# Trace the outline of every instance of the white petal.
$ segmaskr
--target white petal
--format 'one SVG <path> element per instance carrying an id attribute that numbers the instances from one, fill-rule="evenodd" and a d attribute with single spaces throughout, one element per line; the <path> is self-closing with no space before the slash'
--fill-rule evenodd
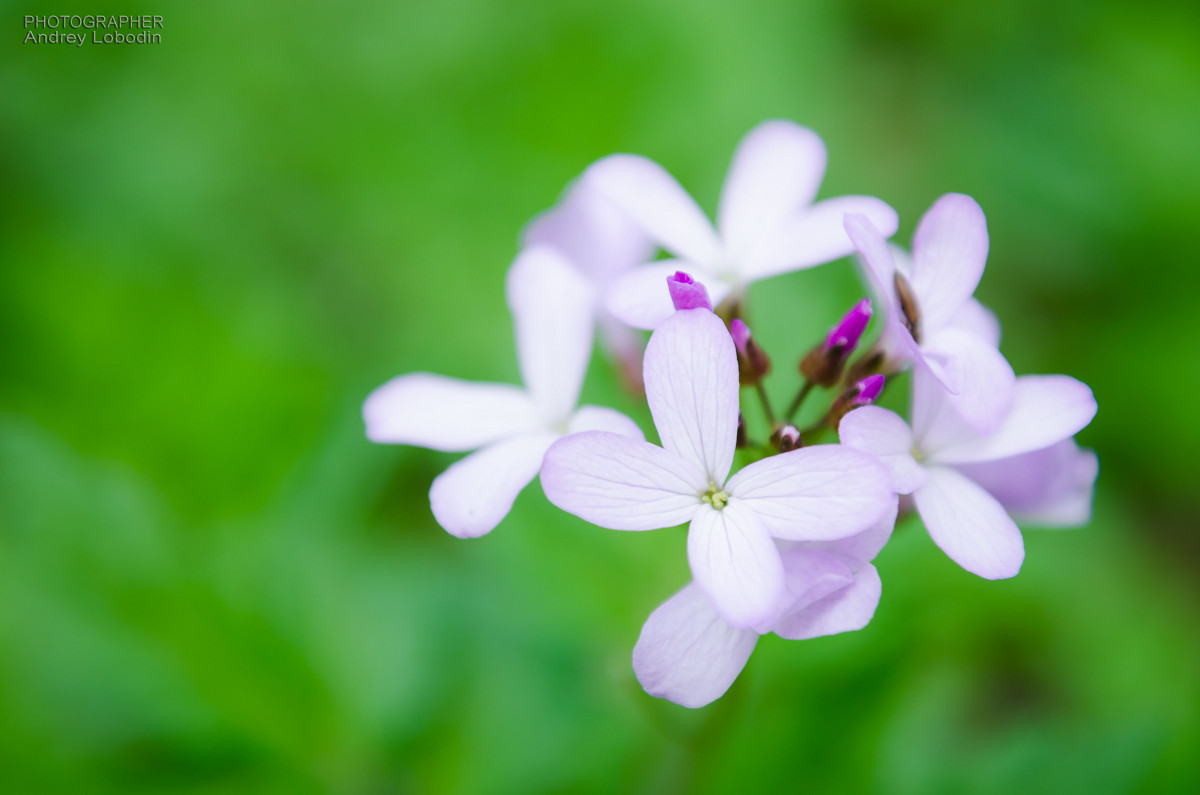
<path id="1" fill-rule="evenodd" d="M 504 440 L 471 454 L 452 465 L 434 480 L 430 492 L 430 502 L 433 513 L 439 524 L 451 534 L 461 538 L 477 537 L 488 533 L 508 514 L 517 495 L 538 474 L 544 453 L 555 437 L 545 433 L 531 433 Z"/>
<path id="2" fill-rule="evenodd" d="M 935 543 L 953 560 L 968 571 L 988 579 L 1000 579 L 1016 576 L 1024 559 L 1023 541 L 1019 529 L 996 499 L 968 478 L 952 469 L 941 467 L 929 467 L 929 482 L 913 493 L 915 505 Z"/>
<path id="3" fill-rule="evenodd" d="M 1091 390 L 1086 384 L 1065 375 L 1023 376 L 1015 381 L 1013 406 L 991 435 L 965 438 L 929 452 L 929 459 L 938 463 L 963 463 L 994 460 L 1044 448 L 1074 435 L 1088 424 L 1096 413 L 1097 405 Z"/>
<path id="4" fill-rule="evenodd" d="M 773 120 L 761 123 L 748 133 L 738 145 L 723 187 L 718 216 L 719 229 L 730 260 L 738 260 L 751 250 L 764 236 L 773 232 L 789 217 L 813 202 L 826 168 L 826 149 L 819 136 L 811 130 L 789 121 Z"/>
<path id="5" fill-rule="evenodd" d="M 645 530 L 676 526 L 690 520 L 702 505 L 701 496 L 708 488 L 706 475 L 696 467 L 678 456 L 641 440 L 603 431 L 588 431 L 561 438 L 547 450 L 541 473 L 542 487 L 549 500 L 558 507 L 599 526 L 619 530 Z"/>
<path id="6" fill-rule="evenodd" d="M 547 247 L 539 246 L 525 249 L 510 266 L 506 286 L 509 305 L 513 314 L 519 363 L 526 387 L 541 411 L 544 422 L 549 426 L 564 422 L 575 408 L 591 354 L 594 339 L 595 317 L 594 311 L 595 295 L 589 283 L 557 252 Z"/>
<path id="7" fill-rule="evenodd" d="M 689 564 L 695 581 L 710 599 L 718 612 L 727 622 L 736 627 L 754 627 L 773 615 L 785 594 L 783 569 L 779 553 L 773 541 L 757 520 L 753 511 L 734 499 L 720 511 L 704 505 L 691 522 L 687 544 Z"/>
<path id="8" fill-rule="evenodd" d="M 923 362 L 946 388 L 949 394 L 946 399 L 971 427 L 982 433 L 988 433 L 997 427 L 1012 405 L 1015 376 L 1010 365 L 997 349 L 975 335 L 957 328 L 949 327 L 936 332 L 922 342 L 921 351 Z"/>
<path id="9" fill-rule="evenodd" d="M 893 496 L 889 506 L 882 516 L 868 529 L 842 539 L 818 542 L 802 542 L 806 546 L 821 550 L 834 555 L 845 561 L 855 570 L 874 559 L 890 539 L 895 527 L 899 505 L 899 497 Z"/>
<path id="10" fill-rule="evenodd" d="M 1014 519 L 1048 527 L 1069 527 L 1086 523 L 1090 519 L 1095 480 L 1098 474 L 1098 459 L 1093 451 L 1080 448 L 1071 438 L 1043 449 L 993 461 L 960 465 L 954 467 L 991 493 Z"/>
<path id="11" fill-rule="evenodd" d="M 723 695 L 740 673 L 756 645 L 759 635 L 754 630 L 733 628 L 722 619 L 699 587 L 692 582 L 657 608 L 645 623 L 633 652 L 633 667 L 639 682 L 647 693 L 692 708 L 705 706 Z"/>
<path id="12" fill-rule="evenodd" d="M 945 327 L 975 290 L 985 266 L 989 243 L 985 217 L 980 207 L 971 197 L 961 194 L 947 194 L 936 201 L 922 218 L 914 235 L 912 284 L 920 303 L 923 327 L 931 332 Z"/>
<path id="13" fill-rule="evenodd" d="M 880 599 L 882 587 L 878 572 L 874 566 L 867 563 L 855 573 L 851 583 L 818 600 L 813 602 L 781 619 L 773 629 L 776 634 L 786 639 L 801 640 L 859 630 L 866 626 L 873 617 Z"/>
<path id="14" fill-rule="evenodd" d="M 855 247 L 846 231 L 844 220 L 847 213 L 855 213 L 867 218 L 882 236 L 890 237 L 898 228 L 898 216 L 892 208 L 880 199 L 866 196 L 842 196 L 821 201 L 789 218 L 773 233 L 764 237 L 762 245 L 754 250 L 739 269 L 744 283 L 829 262 L 854 253 Z"/>
<path id="15" fill-rule="evenodd" d="M 540 424 L 539 415 L 526 392 L 513 385 L 471 382 L 427 373 L 412 373 L 392 379 L 372 392 L 364 402 L 363 413 L 367 438 L 374 442 L 408 444 L 450 452 L 471 450 L 496 440 L 533 429 Z"/>
<path id="16" fill-rule="evenodd" d="M 660 325 L 651 337 L 644 358 L 644 372 L 647 401 L 664 447 L 693 462 L 707 473 L 707 477 L 718 486 L 723 483 L 731 465 L 734 453 L 739 407 L 739 385 L 735 346 L 723 322 L 709 310 L 693 309 L 675 313 Z"/>
<path id="17" fill-rule="evenodd" d="M 882 313 L 882 330 L 877 345 L 900 362 L 907 361 L 917 356 L 917 344 L 907 329 L 895 294 L 894 279 L 897 267 L 892 251 L 883 235 L 865 215 L 855 213 L 845 215 L 844 229 L 860 255 L 858 260 L 865 283 L 872 294 L 874 311 Z"/>
<path id="18" fill-rule="evenodd" d="M 766 530 L 774 537 L 797 540 L 824 540 L 842 538 L 865 529 L 878 520 L 889 506 L 893 495 L 891 475 L 874 457 L 842 445 L 817 445 L 769 457 L 749 465 L 734 475 L 724 488 L 733 498 L 743 502 L 753 510 Z"/>
<path id="19" fill-rule="evenodd" d="M 593 430 L 610 432 L 640 440 L 644 440 L 644 434 L 634 421 L 616 410 L 606 407 L 586 405 L 580 407 L 572 416 L 567 426 L 567 434 L 573 434 Z"/>
<path id="20" fill-rule="evenodd" d="M 526 246 L 545 245 L 555 248 L 594 283 L 603 283 L 619 272 L 646 261 L 652 257 L 655 247 L 632 221 L 609 200 L 600 194 L 588 180 L 578 179 L 570 186 L 557 206 L 535 218 L 525 229 L 523 240 Z"/>
<path id="21" fill-rule="evenodd" d="M 721 254 L 720 243 L 708 219 L 696 203 L 670 174 L 656 163 L 644 157 L 625 154 L 616 154 L 601 159 L 588 168 L 584 177 L 617 206 L 650 237 L 669 251 L 686 259 L 712 266 L 720 261 Z"/>
<path id="22" fill-rule="evenodd" d="M 924 483 L 926 476 L 921 466 L 911 455 L 914 443 L 913 434 L 906 422 L 893 412 L 876 406 L 863 406 L 850 411 L 841 421 L 838 432 L 841 443 L 876 457 L 891 472 L 894 490 L 900 494 L 907 494 Z"/>
<path id="23" fill-rule="evenodd" d="M 998 348 L 1001 338 L 1001 328 L 998 320 L 994 312 L 972 297 L 966 301 L 950 321 L 950 326 L 972 333 L 993 347 Z"/>
<path id="24" fill-rule="evenodd" d="M 716 277 L 691 263 L 680 260 L 664 260 L 645 264 L 625 272 L 612 283 L 606 295 L 605 307 L 612 315 L 628 325 L 642 329 L 654 329 L 675 312 L 666 279 L 677 271 L 682 270 L 704 285 L 715 308 L 730 292 L 729 286 Z"/>
<path id="25" fill-rule="evenodd" d="M 788 616 L 850 584 L 854 580 L 853 570 L 846 561 L 811 544 L 801 544 L 781 550 L 787 594 L 779 613 L 768 626 L 762 627 L 763 631 L 772 631 Z"/>

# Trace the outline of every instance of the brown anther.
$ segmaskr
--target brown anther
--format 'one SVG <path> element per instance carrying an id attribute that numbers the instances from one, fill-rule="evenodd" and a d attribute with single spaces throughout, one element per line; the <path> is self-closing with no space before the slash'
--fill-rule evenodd
<path id="1" fill-rule="evenodd" d="M 904 318 L 904 325 L 918 344 L 920 343 L 920 314 L 915 295 L 909 281 L 897 270 L 894 274 L 894 283 L 896 295 Z"/>

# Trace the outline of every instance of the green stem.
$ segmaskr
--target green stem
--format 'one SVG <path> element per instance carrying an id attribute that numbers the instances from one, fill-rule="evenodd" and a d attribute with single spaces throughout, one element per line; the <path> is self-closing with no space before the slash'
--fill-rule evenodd
<path id="1" fill-rule="evenodd" d="M 814 383 L 806 379 L 804 384 L 794 399 L 785 415 L 785 421 L 790 423 L 805 399 L 814 387 Z"/>
<path id="2" fill-rule="evenodd" d="M 761 379 L 759 379 L 754 384 L 765 413 L 772 428 L 776 426 L 776 420 L 774 412 L 772 408 Z"/>

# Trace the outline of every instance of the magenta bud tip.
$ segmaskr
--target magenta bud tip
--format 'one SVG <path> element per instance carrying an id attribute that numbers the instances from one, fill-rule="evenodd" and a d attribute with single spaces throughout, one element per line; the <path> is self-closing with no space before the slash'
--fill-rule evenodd
<path id="1" fill-rule="evenodd" d="M 673 304 L 677 311 L 689 309 L 703 308 L 712 311 L 712 306 L 704 285 L 696 281 L 689 275 L 682 271 L 678 271 L 667 278 L 667 283 Z"/>
<path id="2" fill-rule="evenodd" d="M 751 338 L 751 332 L 747 325 L 740 319 L 735 318 L 731 323 L 730 328 L 730 332 L 737 351 L 743 355 L 747 355 L 747 346 Z"/>
<path id="3" fill-rule="evenodd" d="M 857 383 L 858 396 L 853 400 L 856 405 L 865 405 L 873 403 L 881 394 L 886 381 L 885 377 L 880 374 L 874 374 L 866 377 Z"/>
<path id="4" fill-rule="evenodd" d="M 834 328 L 830 330 L 825 343 L 825 349 L 829 350 L 841 344 L 846 356 L 856 347 L 871 318 L 873 312 L 870 300 L 864 297 L 848 311 Z"/>

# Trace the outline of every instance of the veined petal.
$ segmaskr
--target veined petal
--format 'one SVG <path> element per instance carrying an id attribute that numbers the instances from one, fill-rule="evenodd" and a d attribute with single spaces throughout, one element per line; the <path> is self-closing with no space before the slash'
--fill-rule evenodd
<path id="1" fill-rule="evenodd" d="M 675 312 L 666 279 L 680 269 L 704 285 L 714 306 L 720 303 L 731 291 L 727 284 L 692 263 L 680 260 L 662 260 L 648 263 L 625 272 L 612 283 L 606 296 L 605 307 L 612 315 L 628 325 L 642 329 L 654 329 Z"/>
<path id="2" fill-rule="evenodd" d="M 935 543 L 953 560 L 966 570 L 987 579 L 1000 579 L 1016 576 L 1024 559 L 1023 539 L 1018 528 L 997 500 L 961 473 L 947 467 L 929 467 L 929 481 L 913 493 L 915 505 Z"/>
<path id="3" fill-rule="evenodd" d="M 697 512 L 690 525 L 687 543 L 689 564 L 695 581 L 710 599 L 718 613 L 732 626 L 744 628 L 754 627 L 773 615 L 785 594 L 783 568 L 778 549 L 751 509 L 736 500 L 731 500 L 720 511 L 706 505 Z"/>
<path id="4" fill-rule="evenodd" d="M 825 540 L 842 538 L 865 529 L 878 520 L 890 504 L 893 493 L 891 475 L 875 458 L 842 445 L 816 445 L 769 457 L 746 466 L 729 480 L 724 488 L 733 499 L 753 510 L 765 529 L 776 538 L 799 540 Z"/>
<path id="5" fill-rule="evenodd" d="M 644 435 L 639 426 L 631 419 L 622 413 L 607 407 L 583 405 L 572 416 L 567 425 L 567 434 L 574 434 L 586 431 L 607 431 L 639 440 L 644 440 Z"/>
<path id="6" fill-rule="evenodd" d="M 967 299 L 972 296 L 984 270 L 989 244 L 986 222 L 983 212 L 974 199 L 963 194 L 946 194 L 937 200 L 921 219 L 914 236 L 912 248 L 913 256 L 912 284 L 920 300 L 923 326 L 931 332 L 945 327 Z"/>
<path id="7" fill-rule="evenodd" d="M 812 545 L 804 544 L 780 550 L 784 568 L 785 586 L 788 597 L 781 603 L 780 610 L 769 626 L 763 627 L 764 632 L 771 631 L 790 615 L 850 584 L 854 578 L 853 571 L 846 561 Z"/>
<path id="8" fill-rule="evenodd" d="M 525 391 L 513 385 L 471 382 L 427 373 L 413 373 L 394 378 L 372 392 L 364 402 L 363 413 L 367 438 L 374 442 L 406 444 L 453 452 L 471 450 L 499 439 L 534 429 L 540 424 L 539 414 Z"/>
<path id="9" fill-rule="evenodd" d="M 1091 390 L 1086 384 L 1065 375 L 1030 375 L 1016 379 L 1012 407 L 991 435 L 964 438 L 935 450 L 928 450 L 930 460 L 941 464 L 989 461 L 1041 449 L 1072 436 L 1089 424 L 1098 408 Z"/>
<path id="10" fill-rule="evenodd" d="M 546 496 L 554 505 L 599 526 L 619 530 L 648 530 L 675 526 L 689 521 L 702 506 L 701 497 L 707 489 L 707 477 L 698 467 L 671 453 L 641 440 L 603 431 L 588 431 L 561 438 L 546 453 L 541 472 L 541 483 Z"/>
<path id="11" fill-rule="evenodd" d="M 847 233 L 844 221 L 847 213 L 858 214 L 868 219 L 877 232 L 884 237 L 890 237 L 898 229 L 898 215 L 889 205 L 877 198 L 866 196 L 842 196 L 821 201 L 794 214 L 762 239 L 761 245 L 755 248 L 740 267 L 741 278 L 747 283 L 784 273 L 811 267 L 842 258 L 854 252 L 855 246 Z"/>
<path id="12" fill-rule="evenodd" d="M 975 335 L 961 329 L 946 327 L 932 335 L 921 344 L 922 360 L 929 370 L 945 387 L 948 393 L 946 399 L 970 426 L 981 433 L 987 433 L 997 428 L 1012 405 L 1015 376 L 1010 365 L 1000 352 Z"/>
<path id="13" fill-rule="evenodd" d="M 922 467 L 911 455 L 914 444 L 913 434 L 907 423 L 894 412 L 875 406 L 864 406 L 851 411 L 843 417 L 838 430 L 839 438 L 843 444 L 873 456 L 891 471 L 895 491 L 900 494 L 908 494 L 924 483 L 926 476 Z"/>
<path id="14" fill-rule="evenodd" d="M 917 344 L 903 322 L 903 316 L 896 296 L 894 280 L 897 267 L 892 251 L 883 235 L 868 217 L 859 213 L 848 213 L 844 219 L 844 228 L 849 238 L 860 255 L 860 269 L 867 285 L 874 298 L 875 310 L 882 313 L 883 327 L 878 343 L 890 355 L 904 361 L 909 361 L 918 355 Z"/>
<path id="15" fill-rule="evenodd" d="M 738 261 L 756 245 L 764 235 L 772 233 L 789 217 L 814 200 L 825 171 L 827 155 L 823 142 L 815 132 L 789 121 L 774 120 L 761 123 L 748 133 L 738 145 L 723 187 L 718 214 L 718 226 L 730 261 Z"/>
<path id="16" fill-rule="evenodd" d="M 998 320 L 994 312 L 972 297 L 965 302 L 950 320 L 950 326 L 972 333 L 994 348 L 998 348 L 1001 338 L 1001 328 Z"/>
<path id="17" fill-rule="evenodd" d="M 523 239 L 525 246 L 545 245 L 555 248 L 586 276 L 596 284 L 607 282 L 613 275 L 652 258 L 655 248 L 637 226 L 609 200 L 600 194 L 588 180 L 578 179 L 568 187 L 558 205 L 536 217 L 525 229 Z"/>
<path id="18" fill-rule="evenodd" d="M 510 266 L 506 284 L 508 302 L 513 315 L 519 364 L 526 387 L 541 411 L 546 427 L 566 421 L 576 405 L 593 347 L 595 322 L 594 305 L 596 297 L 591 286 L 559 253 L 549 247 L 537 246 L 523 250 Z"/>
<path id="19" fill-rule="evenodd" d="M 530 433 L 503 440 L 469 455 L 453 464 L 434 480 L 430 492 L 431 508 L 438 523 L 451 534 L 461 538 L 474 538 L 488 533 L 508 514 L 517 495 L 538 473 L 544 453 L 555 437 L 546 433 Z"/>
<path id="20" fill-rule="evenodd" d="M 755 630 L 734 628 L 722 619 L 698 585 L 691 583 L 658 607 L 646 621 L 633 652 L 633 668 L 640 684 L 650 695 L 666 699 L 690 708 L 704 707 L 724 694 L 743 669 L 760 636 Z"/>
<path id="21" fill-rule="evenodd" d="M 894 529 L 898 513 L 899 498 L 893 494 L 889 506 L 882 516 L 868 529 L 842 539 L 818 542 L 800 542 L 806 546 L 824 551 L 834 555 L 847 562 L 856 571 L 861 565 L 874 559 L 890 539 Z"/>
<path id="22" fill-rule="evenodd" d="M 588 168 L 583 176 L 616 205 L 651 238 L 667 250 L 684 258 L 710 266 L 717 264 L 721 257 L 721 245 L 709 220 L 692 198 L 666 170 L 648 158 L 626 154 L 616 154 L 601 159 Z"/>
<path id="23" fill-rule="evenodd" d="M 802 640 L 862 629 L 871 621 L 879 603 L 882 587 L 878 572 L 872 564 L 866 562 L 854 575 L 850 583 L 782 618 L 772 630 L 781 637 L 793 640 Z"/>
<path id="24" fill-rule="evenodd" d="M 992 494 L 1014 519 L 1049 527 L 1070 527 L 1086 523 L 1091 515 L 1095 481 L 1098 473 L 1098 459 L 1093 451 L 1081 448 L 1070 438 L 1043 449 L 998 460 L 972 464 L 959 465 L 955 468 Z"/>
<path id="25" fill-rule="evenodd" d="M 723 322 L 709 310 L 693 309 L 674 313 L 661 324 L 651 337 L 643 360 L 647 401 L 664 448 L 695 463 L 714 484 L 722 485 L 731 466 L 735 447 L 739 406 L 739 384 L 735 346 Z"/>

